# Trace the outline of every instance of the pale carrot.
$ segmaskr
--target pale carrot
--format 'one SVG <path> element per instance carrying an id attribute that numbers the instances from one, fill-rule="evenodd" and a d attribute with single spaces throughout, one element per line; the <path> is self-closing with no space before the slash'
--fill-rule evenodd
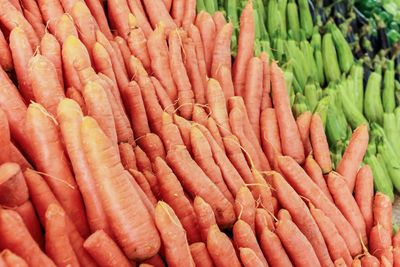
<path id="1" fill-rule="evenodd" d="M 74 23 L 69 14 L 63 14 L 58 20 L 56 25 L 55 26 L 55 32 L 53 32 L 54 36 L 57 38 L 58 42 L 62 45 L 69 36 L 72 35 L 78 38 L 78 33 Z"/>
<path id="2" fill-rule="evenodd" d="M 82 113 L 86 115 L 87 114 L 86 105 L 82 94 L 81 91 L 80 91 L 73 87 L 68 87 L 65 93 L 66 97 L 71 99 L 78 103 L 78 104 L 82 111 Z"/>
<path id="3" fill-rule="evenodd" d="M 6 71 L 10 71 L 14 68 L 13 63 L 11 52 L 7 42 L 2 31 L 0 29 L 0 66 Z"/>
<path id="4" fill-rule="evenodd" d="M 264 178 L 260 172 L 255 169 L 252 169 L 252 171 L 254 179 L 254 183 L 252 184 L 250 188 L 254 198 L 260 205 L 262 207 L 270 212 L 270 214 L 275 214 L 277 211 L 276 207 L 274 207 L 273 202 L 274 197 L 272 195 L 270 184 L 267 183 L 265 178 Z"/>
<path id="5" fill-rule="evenodd" d="M 99 28 L 96 21 L 92 15 L 87 5 L 82 1 L 78 1 L 71 7 L 73 8 L 69 11 L 73 19 L 79 34 L 81 40 L 88 49 L 91 49 L 96 41 L 96 30 Z"/>
<path id="6" fill-rule="evenodd" d="M 141 2 L 140 0 L 128 0 L 129 7 L 132 14 L 135 16 L 137 24 L 142 29 L 148 39 L 149 35 L 150 36 L 153 31 L 152 27 L 149 22 Z"/>
<path id="7" fill-rule="evenodd" d="M 305 171 L 312 180 L 314 181 L 327 197 L 329 199 L 333 202 L 333 199 L 330 193 L 321 169 L 317 162 L 316 162 L 312 156 L 313 155 L 309 155 L 306 159 L 303 167 Z"/>
<path id="8" fill-rule="evenodd" d="M 170 15 L 162 1 L 163 0 L 143 0 L 144 7 L 153 28 L 157 27 L 156 26 L 159 22 L 163 22 L 165 24 L 166 28 L 167 35 L 170 31 L 174 30 L 177 26 L 176 24 Z"/>
<path id="9" fill-rule="evenodd" d="M 135 28 L 130 31 L 128 35 L 127 42 L 128 43 L 131 54 L 138 58 L 142 63 L 146 70 L 146 71 L 150 72 L 151 68 L 151 65 L 150 58 L 147 46 L 147 40 L 142 29 L 140 28 Z"/>
<path id="10" fill-rule="evenodd" d="M 313 152 L 314 158 L 321 168 L 323 174 L 329 173 L 332 169 L 332 162 L 330 157 L 330 153 L 329 146 L 327 138 L 325 134 L 325 129 L 321 118 L 318 113 L 314 113 L 312 117 L 310 125 L 310 136 Z"/>
<path id="11" fill-rule="evenodd" d="M 41 54 L 51 61 L 56 69 L 58 78 L 60 83 L 63 88 L 64 86 L 64 82 L 62 66 L 61 55 L 61 47 L 55 36 L 49 33 L 45 33 L 42 38 L 41 41 L 40 46 L 40 50 Z"/>
<path id="12" fill-rule="evenodd" d="M 358 171 L 354 191 L 354 197 L 363 216 L 366 226 L 367 235 L 369 233 L 373 225 L 373 207 L 374 191 L 373 176 L 371 168 L 367 165 L 365 165 Z"/>
<path id="13" fill-rule="evenodd" d="M 262 208 L 257 208 L 256 210 L 255 223 L 256 235 L 259 239 L 260 238 L 264 229 L 267 228 L 271 231 L 275 231 L 275 227 L 273 219 L 271 215 L 266 209 Z"/>
<path id="14" fill-rule="evenodd" d="M 274 233 L 272 229 L 264 228 L 261 233 L 259 237 L 259 242 L 266 259 L 271 266 L 276 266 L 289 267 L 293 266 L 280 240 L 280 239 L 276 233 Z"/>
<path id="15" fill-rule="evenodd" d="M 117 82 L 112 65 L 111 59 L 110 56 L 105 48 L 100 43 L 96 42 L 93 44 L 92 54 L 94 66 L 98 73 L 99 72 L 100 72 L 104 74 L 113 81 L 114 84 L 117 84 Z"/>
<path id="16" fill-rule="evenodd" d="M 127 170 L 131 169 L 136 170 L 138 169 L 136 163 L 136 157 L 131 144 L 127 143 L 119 143 L 119 151 L 121 159 L 121 162 L 125 169 Z"/>
<path id="17" fill-rule="evenodd" d="M 246 186 L 242 186 L 241 188 L 236 195 L 235 202 L 235 208 L 236 216 L 245 222 L 250 226 L 254 233 L 255 233 L 255 224 L 256 208 L 252 193 L 250 191 Z"/>
<path id="18" fill-rule="evenodd" d="M 194 22 L 196 15 L 196 1 L 194 0 L 190 0 L 186 1 L 182 1 L 184 4 L 184 12 L 182 20 L 182 25 L 184 29 L 188 29 L 193 22 L 194 24 Z M 177 8 L 173 9 L 173 16 L 175 15 L 174 11 Z"/>
<path id="19" fill-rule="evenodd" d="M 216 28 L 217 34 L 227 23 L 227 22 L 225 18 L 224 13 L 221 11 L 216 11 L 213 15 L 213 20 L 216 26 Z"/>
<path id="20" fill-rule="evenodd" d="M 168 95 L 167 91 L 159 81 L 158 79 L 152 76 L 153 77 L 150 77 L 151 80 L 155 89 L 156 94 L 159 102 L 164 111 L 172 115 L 174 112 L 174 105 Z"/>
<path id="21" fill-rule="evenodd" d="M 39 39 L 41 39 L 45 33 L 46 31 L 46 27 L 43 22 L 41 17 L 37 17 L 29 11 L 25 9 L 23 11 L 26 19 L 31 25 Z"/>
<path id="22" fill-rule="evenodd" d="M 108 39 L 112 39 L 112 34 L 110 28 L 108 24 L 107 17 L 106 17 L 104 9 L 101 2 L 94 0 L 86 0 L 85 2 L 94 18 L 95 18 L 100 29 Z"/>
<path id="23" fill-rule="evenodd" d="M 129 171 L 132 176 L 145 194 L 146 194 L 147 198 L 152 204 L 154 207 L 157 203 L 157 200 L 152 191 L 150 185 L 145 177 L 141 172 L 131 169 Z"/>
<path id="24" fill-rule="evenodd" d="M 207 126 L 208 119 L 209 115 L 205 110 L 204 108 L 198 105 L 195 105 L 193 110 L 193 114 L 192 118 L 193 122 L 199 123 L 200 124 L 204 126 Z"/>
<path id="25" fill-rule="evenodd" d="M 289 211 L 283 208 L 279 209 L 279 210 L 277 214 L 277 219 L 280 220 L 289 220 L 293 221 L 292 217 L 289 212 Z"/>
<path id="26" fill-rule="evenodd" d="M 126 39 L 130 31 L 128 21 L 128 16 L 130 12 L 128 4 L 126 0 L 111 0 L 108 4 L 108 14 L 111 25 L 112 26 L 114 26 L 116 30 L 117 30 L 119 35 Z"/>
<path id="27" fill-rule="evenodd" d="M 215 120 L 219 127 L 222 136 L 226 136 L 231 134 L 231 129 L 227 109 L 225 97 L 221 87 L 217 81 L 213 79 L 211 79 L 208 81 L 206 93 L 206 98 L 211 110 L 211 115 Z"/>
<path id="28" fill-rule="evenodd" d="M 230 47 L 233 30 L 233 23 L 227 23 L 219 30 L 217 25 L 216 31 L 215 42 L 213 50 L 212 58 L 211 73 L 211 77 L 217 77 L 218 70 L 223 66 L 229 69 L 232 67 L 232 63 Z"/>
<path id="29" fill-rule="evenodd" d="M 152 165 L 150 160 L 146 154 L 139 146 L 135 146 L 134 149 L 136 160 L 137 166 L 139 171 L 149 170 L 150 172 L 152 169 Z"/>
<path id="30" fill-rule="evenodd" d="M 216 31 L 214 22 L 210 14 L 203 11 L 198 14 L 196 20 L 196 25 L 199 31 L 202 41 L 203 47 L 204 59 L 206 67 L 207 74 L 211 77 L 211 73 L 213 57 L 214 46 L 216 35 Z"/>
<path id="31" fill-rule="evenodd" d="M 126 69 L 128 73 L 128 77 L 132 77 L 133 76 L 133 72 L 132 74 L 129 67 L 129 61 L 131 53 L 131 52 L 128 45 L 126 40 L 119 36 L 115 36 L 114 40 L 118 45 L 122 55 L 124 64 Z"/>
<path id="32" fill-rule="evenodd" d="M 369 239 L 369 248 L 372 254 L 373 255 L 379 259 L 386 254 L 385 250 L 390 248 L 392 244 L 391 236 L 389 232 L 380 224 L 379 223 L 372 227 L 372 228 L 370 232 Z"/>
<path id="33" fill-rule="evenodd" d="M 176 114 L 175 113 L 173 117 L 175 125 L 179 128 L 180 133 L 184 143 L 188 151 L 192 152 L 191 144 L 190 133 L 192 126 L 191 122 L 180 116 Z"/>
<path id="34" fill-rule="evenodd" d="M 242 263 L 245 267 L 258 266 L 262 266 L 264 265 L 262 261 L 258 258 L 256 253 L 251 249 L 249 248 L 245 248 L 241 247 L 239 248 L 240 258 Z"/>
<path id="35" fill-rule="evenodd" d="M 392 223 L 393 225 L 392 218 L 392 206 L 390 198 L 386 195 L 382 193 L 378 192 L 375 195 L 373 202 L 373 211 L 374 225 L 380 224 L 388 232 L 391 237 L 392 234 Z"/>
<path id="36" fill-rule="evenodd" d="M 184 3 L 189 1 L 179 0 L 173 0 L 172 3 L 172 7 L 171 14 L 173 19 L 178 27 L 180 27 L 182 26 L 183 18 L 185 14 L 185 8 L 187 4 Z"/>
<path id="37" fill-rule="evenodd" d="M 203 83 L 204 87 L 206 86 L 207 80 L 207 69 L 205 59 L 204 48 L 201 35 L 199 30 L 196 26 L 192 24 L 189 28 L 188 31 L 189 36 L 193 41 L 195 45 L 196 51 L 196 55 L 200 73 Z"/>
<path id="38" fill-rule="evenodd" d="M 226 67 L 227 66 L 221 66 L 218 70 L 215 78 L 220 84 L 225 96 L 225 99 L 228 100 L 229 98 L 234 96 L 234 87 L 231 73 L 231 69 Z"/>
<path id="39" fill-rule="evenodd" d="M 305 154 L 308 155 L 312 152 L 312 148 L 310 138 L 310 125 L 312 116 L 312 112 L 307 111 L 303 113 L 296 119 L 296 123 L 300 133 L 301 138 L 304 148 Z"/>
<path id="40" fill-rule="evenodd" d="M 228 236 L 219 230 L 218 226 L 215 224 L 210 227 L 207 239 L 207 247 L 208 251 L 216 266 L 227 267 L 237 267 L 241 266 L 240 262 L 236 254 L 235 249 L 231 241 Z"/>
<path id="41" fill-rule="evenodd" d="M 189 246 L 191 253 L 192 257 L 197 267 L 198 266 L 210 267 L 214 266 L 211 258 L 209 254 L 206 246 L 205 243 L 201 242 L 195 242 L 197 243 L 193 243 Z"/>
<path id="42" fill-rule="evenodd" d="M 9 266 L 28 267 L 28 265 L 26 261 L 24 259 L 7 249 L 6 249 L 2 251 L 0 255 L 0 266 L 5 267 Z"/>
<path id="43" fill-rule="evenodd" d="M 17 207 L 29 200 L 29 194 L 27 186 L 25 182 L 24 177 L 18 164 L 8 162 L 0 165 L 0 204 L 4 207 L 12 208 Z"/>
<path id="44" fill-rule="evenodd" d="M 61 16 L 64 14 L 64 10 L 59 0 L 38 0 L 38 5 L 40 9 L 42 15 L 43 21 L 47 23 L 51 33 L 55 34 L 56 30 L 56 25 Z"/>
<path id="45" fill-rule="evenodd" d="M 271 90 L 271 82 L 270 71 L 269 60 L 269 56 L 266 52 L 262 52 L 259 56 L 262 62 L 263 66 L 263 87 L 262 85 L 263 90 L 261 104 L 261 111 L 263 111 L 267 108 L 271 108 L 272 106 L 272 102 L 270 94 Z"/>

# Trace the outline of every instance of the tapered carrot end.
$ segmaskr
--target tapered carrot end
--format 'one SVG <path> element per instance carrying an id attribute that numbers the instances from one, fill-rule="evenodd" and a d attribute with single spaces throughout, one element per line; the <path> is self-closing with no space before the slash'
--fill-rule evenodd
<path id="1" fill-rule="evenodd" d="M 72 99 L 66 98 L 59 102 L 57 110 L 57 117 L 60 117 L 64 115 L 64 114 L 67 115 L 71 113 L 76 113 L 83 117 L 83 114 L 81 109 L 78 103 Z"/>
<path id="2" fill-rule="evenodd" d="M 163 124 L 168 124 L 173 123 L 172 117 L 169 113 L 164 111 L 162 115 L 162 118 Z"/>
<path id="3" fill-rule="evenodd" d="M 199 139 L 204 138 L 204 136 L 200 130 L 196 126 L 192 126 L 190 130 L 190 134 L 191 140 L 194 139 Z"/>
<path id="4" fill-rule="evenodd" d="M 129 13 L 128 16 L 128 24 L 130 29 L 133 29 L 137 27 L 138 26 L 137 19 L 132 13 Z"/>
<path id="5" fill-rule="evenodd" d="M 87 116 L 86 116 L 82 119 L 81 126 L 81 130 L 82 136 L 87 136 L 95 137 L 100 130 L 101 132 L 101 130 L 97 122 L 94 118 Z"/>
<path id="6" fill-rule="evenodd" d="M 86 4 L 82 1 L 77 1 L 73 6 L 70 13 L 78 15 L 79 14 L 90 14 L 90 12 Z"/>
<path id="7" fill-rule="evenodd" d="M 45 214 L 46 219 L 50 220 L 51 219 L 55 217 L 63 217 L 65 216 L 65 212 L 62 207 L 57 204 L 53 203 L 48 206 L 48 207 Z"/>

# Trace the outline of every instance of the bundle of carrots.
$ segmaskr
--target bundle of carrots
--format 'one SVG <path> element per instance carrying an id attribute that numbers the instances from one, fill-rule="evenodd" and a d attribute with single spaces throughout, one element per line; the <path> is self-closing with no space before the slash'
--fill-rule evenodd
<path id="1" fill-rule="evenodd" d="M 254 18 L 251 0 L 241 15 L 237 57 L 232 63 L 230 45 L 233 28 L 222 16 L 212 16 L 204 12 L 195 17 L 196 0 L 109 0 L 107 13 L 98 0 L 60 0 L 0 0 L 0 250 L 0 266 L 305 266 L 400 266 L 400 235 L 392 231 L 392 205 L 388 197 L 379 193 L 374 196 L 372 171 L 368 165 L 361 166 L 368 143 L 368 131 L 364 125 L 357 128 L 337 169 L 333 172 L 328 145 L 320 115 L 306 112 L 295 120 L 291 111 L 284 76 L 276 62 L 270 62 L 266 53 L 254 58 Z"/>

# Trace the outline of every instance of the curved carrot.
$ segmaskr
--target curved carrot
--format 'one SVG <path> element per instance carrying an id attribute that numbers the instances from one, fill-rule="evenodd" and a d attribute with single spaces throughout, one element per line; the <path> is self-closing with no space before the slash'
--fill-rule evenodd
<path id="1" fill-rule="evenodd" d="M 170 114 L 173 114 L 174 112 L 174 105 L 168 95 L 167 91 L 159 81 L 158 79 L 152 76 L 150 78 L 153 84 L 158 100 L 164 111 Z"/>
<path id="2" fill-rule="evenodd" d="M 160 201 L 157 205 L 155 211 L 155 222 L 160 234 L 162 240 L 164 245 L 166 261 L 169 266 L 196 266 L 191 255 L 185 231 L 177 216 L 175 214 L 173 210 L 170 206 L 164 202 Z"/>
<path id="3" fill-rule="evenodd" d="M 85 240 L 84 245 L 85 250 L 95 259 L 97 264 L 101 267 L 108 267 L 115 266 L 128 267 L 132 265 L 115 242 L 107 233 L 102 230 L 98 230 L 92 234 Z"/>
<path id="4" fill-rule="evenodd" d="M 189 246 L 191 253 L 192 257 L 196 265 L 197 266 L 212 267 L 213 265 L 212 259 L 211 258 L 207 250 L 205 243 L 201 242 L 195 242 L 197 243 L 193 243 Z"/>
<path id="5" fill-rule="evenodd" d="M 232 63 L 230 47 L 233 30 L 233 23 L 225 23 L 220 30 L 216 29 L 215 44 L 213 49 L 212 60 L 211 73 L 211 77 L 217 77 L 217 73 L 219 69 L 223 66 L 231 70 Z"/>
<path id="6" fill-rule="evenodd" d="M 108 23 L 105 12 L 101 3 L 95 0 L 87 0 L 85 2 L 94 18 L 95 18 L 100 29 L 108 39 L 112 39 L 112 34 L 109 26 Z"/>
<path id="7" fill-rule="evenodd" d="M 269 161 L 272 165 L 275 170 L 277 170 L 278 164 L 276 158 L 277 156 L 282 155 L 281 145 L 281 141 L 280 141 L 278 124 L 275 111 L 273 108 L 266 108 L 261 112 L 260 119 L 261 141 L 263 149 Z"/>
<path id="8" fill-rule="evenodd" d="M 235 95 L 239 96 L 243 96 L 244 89 L 245 85 L 246 75 L 246 71 L 249 60 L 252 58 L 254 51 L 255 30 L 255 26 L 252 1 L 248 1 L 240 17 L 240 32 L 238 40 L 238 49 L 237 56 L 233 65 L 233 77 L 235 89 Z"/>
<path id="9" fill-rule="evenodd" d="M 312 112 L 307 111 L 303 113 L 298 117 L 297 118 L 296 123 L 299 130 L 302 142 L 304 147 L 305 153 L 307 155 L 308 155 L 312 152 L 312 148 L 310 138 L 310 125 L 312 116 Z"/>
<path id="10" fill-rule="evenodd" d="M 12 208 L 17 207 L 29 200 L 29 194 L 27 186 L 25 182 L 24 177 L 18 164 L 8 162 L 0 165 L 0 204 L 4 207 Z"/>
<path id="11" fill-rule="evenodd" d="M 83 148 L 80 139 L 80 126 L 83 116 L 83 114 L 77 103 L 70 99 L 66 99 L 61 101 L 58 107 L 57 116 L 61 132 L 66 149 L 73 168 L 76 180 L 84 202 L 89 225 L 91 230 L 94 231 L 101 229 L 110 232 L 109 226 L 107 222 L 103 208 L 101 204 L 98 192 L 93 175 L 90 170 L 88 163 L 83 152 Z"/>
<path id="12" fill-rule="evenodd" d="M 29 63 L 30 58 L 33 56 L 33 51 L 29 41 L 28 37 L 24 31 L 20 27 L 16 27 L 11 31 L 9 39 L 10 44 L 10 48 L 12 55 L 16 74 L 19 85 L 19 89 L 22 95 L 26 102 L 34 99 L 28 71 Z"/>
<path id="13" fill-rule="evenodd" d="M 256 235 L 259 239 L 260 238 L 264 229 L 264 228 L 268 228 L 270 231 L 274 231 L 275 229 L 275 227 L 273 219 L 271 215 L 266 209 L 262 208 L 257 208 L 256 210 L 255 223 Z"/>
<path id="14" fill-rule="evenodd" d="M 205 86 L 207 82 L 207 69 L 205 59 L 204 49 L 201 35 L 199 30 L 196 26 L 192 24 L 189 28 L 188 31 L 189 36 L 193 41 L 195 45 L 196 53 L 197 60 L 201 77 L 203 82 L 204 87 Z"/>
<path id="15" fill-rule="evenodd" d="M 255 233 L 255 224 L 256 208 L 252 193 L 250 191 L 246 186 L 242 186 L 238 192 L 237 192 L 235 200 L 235 208 L 236 216 L 245 222 L 250 226 L 254 233 Z"/>
<path id="16" fill-rule="evenodd" d="M 390 235 L 392 235 L 392 206 L 390 198 L 386 195 L 382 193 L 378 192 L 375 195 L 373 202 L 373 211 L 374 225 L 380 224 L 385 229 L 389 232 Z"/>
<path id="17" fill-rule="evenodd" d="M 146 178 L 141 172 L 134 170 L 129 170 L 130 173 L 142 190 L 146 195 L 148 200 L 152 203 L 153 207 L 154 206 L 157 204 L 157 200 L 152 191 L 149 183 Z"/>
<path id="18" fill-rule="evenodd" d="M 49 33 L 45 33 L 42 38 L 41 40 L 40 47 L 40 51 L 42 55 L 52 62 L 57 72 L 58 79 L 60 84 L 61 84 L 61 87 L 64 87 L 64 82 L 62 66 L 61 55 L 61 47 L 55 36 Z"/>
<path id="19" fill-rule="evenodd" d="M 139 146 L 135 146 L 134 149 L 135 154 L 137 163 L 138 170 L 141 171 L 147 170 L 151 171 L 152 169 L 152 165 L 150 160 L 146 154 Z"/>
<path id="20" fill-rule="evenodd" d="M 128 16 L 130 12 L 128 4 L 126 0 L 111 0 L 108 4 L 108 14 L 111 25 L 115 27 L 119 34 L 121 36 L 125 39 L 126 39 L 130 31 L 128 23 Z"/>
<path id="21" fill-rule="evenodd" d="M 165 24 L 166 28 L 167 35 L 170 31 L 174 30 L 177 26 L 167 10 L 165 5 L 163 4 L 162 0 L 143 0 L 144 7 L 149 18 L 152 26 L 154 29 L 159 22 L 163 22 Z"/>
<path id="22" fill-rule="evenodd" d="M 314 182 L 321 189 L 328 199 L 330 199 L 333 203 L 333 199 L 330 193 L 321 169 L 317 162 L 316 162 L 312 156 L 313 155 L 309 155 L 306 159 L 303 167 L 305 171 L 308 175 Z"/>
<path id="23" fill-rule="evenodd" d="M 67 14 L 63 14 L 58 20 L 56 25 L 55 28 L 56 28 L 54 32 L 53 33 L 61 45 L 62 45 L 69 36 L 72 35 L 78 38 L 78 32 L 73 21 L 69 15 Z"/>
<path id="24" fill-rule="evenodd" d="M 130 259 L 141 259 L 148 258 L 154 255 L 158 252 L 160 245 L 160 240 L 153 221 L 134 187 L 132 187 L 129 180 L 129 176 L 120 162 L 118 152 L 112 143 L 102 131 L 94 119 L 86 117 L 82 119 L 81 128 L 81 140 L 85 154 L 99 190 L 99 195 L 109 223 L 118 243 L 126 254 Z M 108 176 L 108 180 L 103 178 Z"/>
<path id="25" fill-rule="evenodd" d="M 270 94 L 271 90 L 271 80 L 270 73 L 269 56 L 266 52 L 262 52 L 259 56 L 262 62 L 263 66 L 263 83 L 262 81 L 263 86 L 263 90 L 261 104 L 261 111 L 265 110 L 267 108 L 271 108 L 272 106 L 272 102 Z"/>
<path id="26" fill-rule="evenodd" d="M 0 212 L 0 232 L 2 237 L 0 241 L 1 246 L 9 249 L 14 252 L 21 257 L 31 266 L 56 266 L 48 256 L 42 252 L 40 248 L 33 238 L 32 238 L 23 221 L 16 211 L 1 209 Z"/>
<path id="27" fill-rule="evenodd" d="M 207 86 L 206 95 L 207 103 L 209 104 L 211 111 L 211 115 L 215 120 L 219 127 L 222 136 L 226 136 L 231 134 L 231 129 L 227 109 L 225 97 L 221 87 L 219 83 L 213 79 L 209 79 Z"/>
<path id="28" fill-rule="evenodd" d="M 68 231 L 66 231 L 66 225 L 65 212 L 61 207 L 56 204 L 50 204 L 46 211 L 45 217 L 46 219 L 45 223 L 46 239 L 46 253 L 58 266 L 63 265 L 69 265 L 73 267 L 79 266 L 79 263 L 74 251 L 70 243 L 68 235 Z"/>
<path id="29" fill-rule="evenodd" d="M 221 66 L 218 70 L 215 78 L 220 84 L 225 96 L 225 100 L 228 100 L 229 98 L 234 96 L 234 87 L 231 73 L 231 69 L 226 67 L 227 66 Z"/>
<path id="30" fill-rule="evenodd" d="M 259 239 L 260 245 L 265 256 L 268 262 L 272 266 L 276 266 L 289 267 L 293 266 L 281 242 L 279 237 L 271 229 L 265 228 L 261 233 Z"/>
<path id="31" fill-rule="evenodd" d="M 140 28 L 135 28 L 137 29 L 132 29 L 129 33 L 127 41 L 131 53 L 141 61 L 146 70 L 146 71 L 150 72 L 151 68 L 151 65 L 149 53 L 147 49 L 147 40 L 142 29 Z"/>
<path id="32" fill-rule="evenodd" d="M 213 20 L 216 26 L 216 30 L 218 34 L 220 31 L 227 23 L 223 13 L 220 11 L 216 11 L 213 15 Z"/>
<path id="33" fill-rule="evenodd" d="M 290 106 L 288 93 L 286 88 L 285 81 L 282 70 L 278 66 L 276 62 L 271 63 L 271 73 L 272 95 L 274 105 L 279 127 L 283 154 L 290 156 L 296 160 L 300 164 L 304 162 L 305 158 L 304 149 L 301 137 L 291 110 Z"/>
<path id="34" fill-rule="evenodd" d="M 71 10 L 69 11 L 73 19 L 79 34 L 81 40 L 88 49 L 91 49 L 96 41 L 96 30 L 99 28 L 96 21 L 92 15 L 87 5 L 82 1 L 77 1 L 73 6 Z"/>
<path id="35" fill-rule="evenodd" d="M 30 59 L 29 64 L 29 75 L 31 86 L 36 103 L 37 102 L 43 106 L 47 110 L 54 115 L 57 113 L 57 107 L 60 101 L 65 98 L 64 88 L 62 86 L 59 82 L 56 70 L 52 62 L 45 57 L 40 55 L 36 55 Z M 44 76 L 47 79 L 43 79 Z"/>
<path id="36" fill-rule="evenodd" d="M 216 224 L 216 221 L 214 213 L 211 206 L 200 197 L 196 196 L 193 203 L 193 208 L 196 215 L 199 229 L 203 241 L 206 242 L 207 240 L 208 233 L 212 225 Z"/>
<path id="37" fill-rule="evenodd" d="M 358 171 L 354 191 L 354 197 L 363 216 L 366 226 L 367 235 L 369 233 L 373 225 L 373 207 L 374 191 L 373 176 L 371 168 L 367 165 L 365 165 Z"/>
<path id="38" fill-rule="evenodd" d="M 341 174 L 345 178 L 350 191 L 353 192 L 357 172 L 365 154 L 367 149 L 369 137 L 368 132 L 368 126 L 363 124 L 358 127 L 353 133 L 348 146 L 345 151 L 343 155 L 342 159 L 337 166 L 336 171 Z"/>
<path id="39" fill-rule="evenodd" d="M 262 261 L 257 257 L 257 255 L 252 249 L 248 248 L 241 248 L 243 247 L 239 248 L 240 257 L 241 261 L 245 267 L 257 266 L 261 266 L 264 265 Z"/>
<path id="40" fill-rule="evenodd" d="M 321 117 L 317 113 L 312 115 L 310 126 L 310 137 L 313 150 L 313 154 L 324 175 L 328 173 L 332 170 L 332 162 L 330 157 L 330 153 L 329 146 L 325 133 L 324 126 L 322 122 Z"/>
<path id="41" fill-rule="evenodd" d="M 0 29 L 0 66 L 6 71 L 10 71 L 14 68 L 11 54 L 10 49 L 2 31 Z"/>
<path id="42" fill-rule="evenodd" d="M 207 239 L 207 247 L 208 251 L 216 266 L 226 266 L 237 267 L 241 266 L 240 262 L 236 254 L 235 249 L 231 241 L 228 236 L 219 230 L 218 226 L 215 224 L 210 227 Z"/>
<path id="43" fill-rule="evenodd" d="M 177 91 L 174 80 L 173 80 L 170 67 L 168 46 L 167 46 L 165 34 L 165 28 L 164 24 L 159 24 L 148 38 L 147 44 L 148 50 L 149 55 L 151 60 L 151 67 L 155 77 L 159 80 L 166 90 L 171 100 L 174 101 L 177 97 Z"/>
<path id="44" fill-rule="evenodd" d="M 204 59 L 206 67 L 207 74 L 211 77 L 211 73 L 213 57 L 214 45 L 216 35 L 216 31 L 214 22 L 211 15 L 203 11 L 198 14 L 196 20 L 196 25 L 199 31 L 202 41 L 203 47 Z"/>
<path id="45" fill-rule="evenodd" d="M 26 261 L 22 258 L 7 249 L 6 249 L 2 251 L 0 255 L 0 266 L 4 267 L 11 266 L 28 267 L 28 265 Z"/>
<path id="46" fill-rule="evenodd" d="M 188 29 L 193 22 L 194 24 L 194 22 L 196 15 L 196 1 L 194 0 L 190 0 L 186 1 L 182 1 L 184 4 L 184 12 L 182 20 L 182 25 L 184 29 Z M 177 8 L 173 9 L 173 17 L 174 15 L 174 11 Z"/>

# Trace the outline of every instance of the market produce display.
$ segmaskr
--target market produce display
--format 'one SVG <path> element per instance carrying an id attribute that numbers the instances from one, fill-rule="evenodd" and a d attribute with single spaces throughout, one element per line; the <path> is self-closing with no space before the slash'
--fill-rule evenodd
<path id="1" fill-rule="evenodd" d="M 400 235 L 392 219 L 392 203 L 396 190 L 400 190 L 400 144 L 397 137 L 400 127 L 400 110 L 398 106 L 395 52 L 380 53 L 368 63 L 364 57 L 353 57 L 354 49 L 337 18 L 324 18 L 305 0 L 253 0 L 240 1 L 202 0 L 108 0 L 106 7 L 99 1 L 61 0 L 0 0 L 0 266 L 363 266 L 400 266 Z"/>

